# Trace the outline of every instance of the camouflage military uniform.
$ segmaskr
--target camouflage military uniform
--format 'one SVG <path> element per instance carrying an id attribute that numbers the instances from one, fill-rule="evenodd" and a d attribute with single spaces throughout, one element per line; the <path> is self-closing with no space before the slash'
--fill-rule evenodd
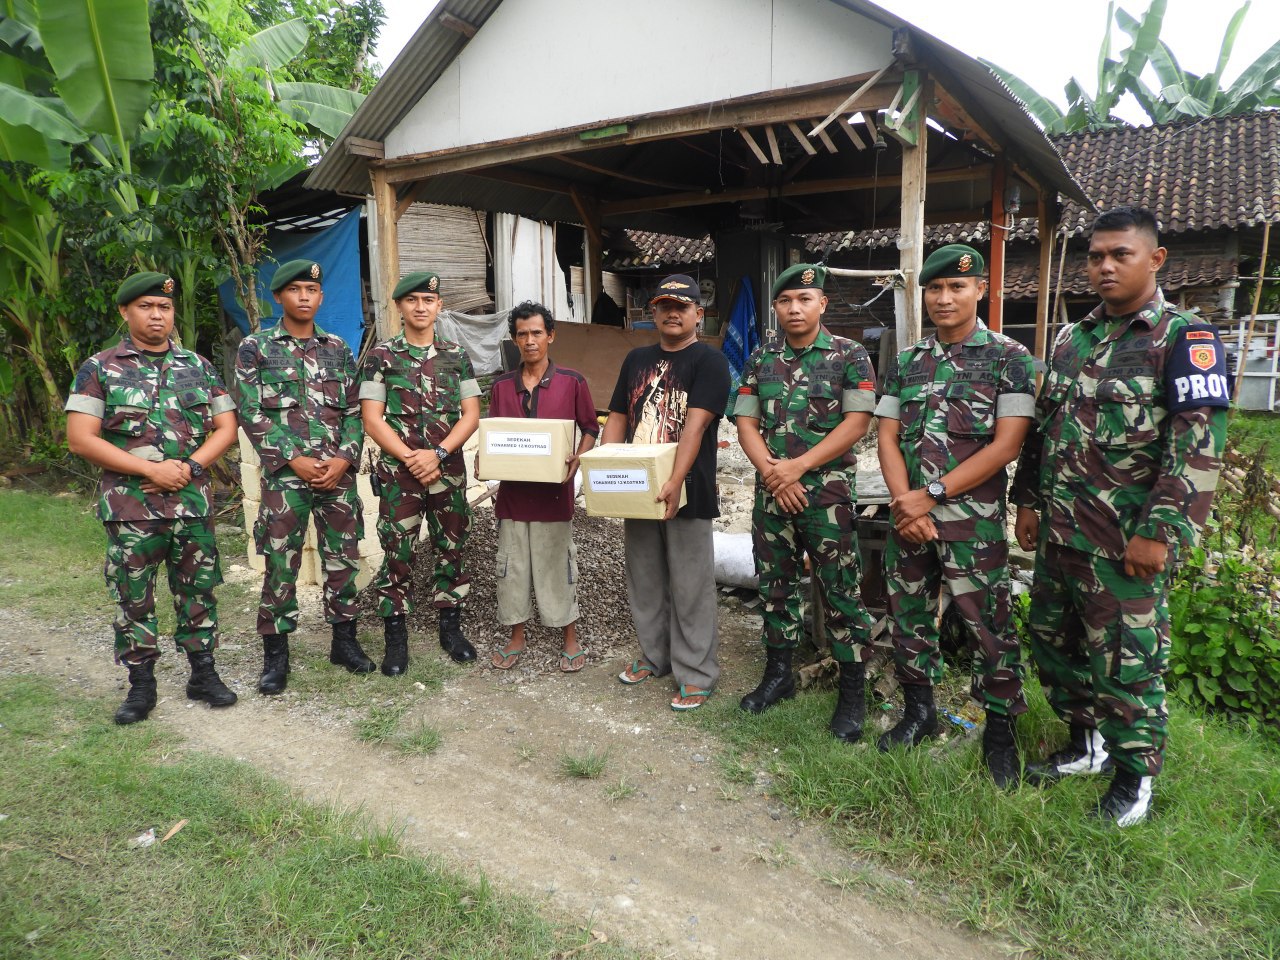
<path id="1" fill-rule="evenodd" d="M 309 514 L 316 522 L 318 547 L 325 572 L 324 601 L 326 620 L 337 625 L 357 618 L 355 578 L 359 561 L 358 541 L 363 537 L 363 517 L 356 485 L 356 469 L 348 469 L 333 491 L 316 491 L 293 472 L 288 462 L 299 455 L 325 459 L 340 457 L 358 466 L 363 436 L 357 393 L 357 370 L 350 350 L 342 340 L 315 327 L 314 336 L 304 342 L 293 338 L 281 322 L 271 329 L 244 337 L 236 354 L 242 424 L 261 460 L 262 492 L 261 509 L 254 531 L 256 546 L 266 559 L 266 571 L 257 622 L 258 634 L 290 634 L 297 624 L 296 584 Z"/>
<path id="2" fill-rule="evenodd" d="M 458 607 L 469 592 L 470 577 L 463 565 L 462 550 L 473 517 L 466 497 L 466 475 L 462 452 L 457 450 L 441 464 L 442 478 L 425 490 L 401 461 L 384 451 L 376 464 L 375 479 L 380 498 L 378 531 L 384 554 L 384 564 L 375 583 L 379 617 L 399 616 L 409 613 L 408 588 L 411 582 L 413 548 L 424 516 L 435 555 L 433 605 L 438 609 Z M 366 357 L 361 374 L 360 399 L 385 403 L 384 421 L 410 449 L 430 449 L 440 445 L 461 418 L 461 401 L 481 395 L 468 357 L 461 347 L 438 336 L 428 348 L 413 346 L 402 334 L 373 348 Z"/>
<path id="3" fill-rule="evenodd" d="M 989 710 L 1013 716 L 1025 711 L 1018 638 L 1011 633 L 1005 516 L 1006 473 L 1002 468 L 981 485 L 930 510 L 939 539 L 923 544 L 913 544 L 891 531 L 884 556 L 897 677 L 903 684 L 938 684 L 942 675 L 937 619 L 940 588 L 944 582 L 976 648 L 971 694 Z M 899 444 L 912 490 L 939 479 L 993 441 L 998 417 L 1033 415 L 1033 363 L 1027 350 L 1011 338 L 990 331 L 981 322 L 965 340 L 949 345 L 930 335 L 899 355 L 876 410 L 877 416 L 900 420 Z"/>
<path id="4" fill-rule="evenodd" d="M 857 458 L 849 450 L 821 468 L 806 473 L 801 479 L 809 504 L 800 514 L 785 513 L 757 476 L 752 526 L 755 560 L 763 606 L 765 645 L 792 650 L 798 645 L 802 622 L 803 554 L 809 553 L 827 611 L 826 626 L 836 661 L 855 662 L 862 658 L 858 647 L 869 643 L 872 619 L 860 599 L 860 563 L 855 522 L 854 491 Z M 797 351 L 778 335 L 755 351 L 745 367 L 733 414 L 759 420 L 761 434 L 772 457 L 793 459 L 802 455 L 840 425 L 847 412 L 871 412 L 875 404 L 874 374 L 867 354 L 862 345 L 820 329 L 814 343 Z"/>
<path id="5" fill-rule="evenodd" d="M 1036 425 L 1024 448 L 1014 485 L 1014 502 L 1040 512 L 1041 522 L 1030 618 L 1032 651 L 1050 704 L 1069 723 L 1100 730 L 1116 765 L 1139 777 L 1159 774 L 1167 735 L 1164 677 L 1168 659 L 1167 588 L 1178 550 L 1195 544 L 1212 503 L 1225 439 L 1227 395 L 1224 352 L 1214 329 L 1172 309 L 1160 291 L 1132 317 L 1109 318 L 1101 307 L 1061 332 L 1054 345 L 1050 369 L 1037 401 Z M 1128 540 L 1136 535 L 1166 543 L 1170 551 L 1165 571 L 1150 578 L 1126 576 L 1123 563 Z"/>
<path id="6" fill-rule="evenodd" d="M 118 609 L 114 625 L 116 659 L 137 663 L 158 657 L 154 586 L 159 564 L 165 562 L 177 619 L 174 642 L 185 652 L 209 652 L 217 647 L 215 588 L 222 580 L 214 533 L 210 481 L 207 473 L 173 493 L 144 493 L 142 477 L 103 470 L 96 509 L 105 526 L 108 542 L 104 574 Z M 140 352 L 127 337 L 118 345 L 91 357 L 79 370 L 65 410 L 100 418 L 102 437 L 121 450 L 153 462 L 190 457 L 213 429 L 213 418 L 234 409 L 234 403 L 212 366 L 199 355 L 171 344 L 168 355 L 156 357 Z"/>

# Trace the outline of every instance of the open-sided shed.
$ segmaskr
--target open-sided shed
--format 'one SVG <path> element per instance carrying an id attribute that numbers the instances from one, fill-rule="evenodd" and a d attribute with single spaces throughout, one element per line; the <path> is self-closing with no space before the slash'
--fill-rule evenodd
<path id="1" fill-rule="evenodd" d="M 899 340 L 919 336 L 920 310 L 917 282 L 925 223 L 985 220 L 1004 226 L 1008 199 L 1038 206 L 1043 236 L 1051 236 L 1058 192 L 1088 204 L 1051 144 L 1009 91 L 978 62 L 864 0 L 591 0 L 448 0 L 435 8 L 314 170 L 308 185 L 372 198 L 374 289 L 388 292 L 399 274 L 396 221 L 415 200 L 448 203 L 585 226 L 588 303 L 600 289 L 602 230 L 627 227 L 693 236 L 713 233 L 722 260 L 721 274 L 754 275 L 761 291 L 802 247 L 787 238 L 825 230 L 900 227 Z M 998 328 L 1003 257 L 993 248 L 991 323 Z"/>

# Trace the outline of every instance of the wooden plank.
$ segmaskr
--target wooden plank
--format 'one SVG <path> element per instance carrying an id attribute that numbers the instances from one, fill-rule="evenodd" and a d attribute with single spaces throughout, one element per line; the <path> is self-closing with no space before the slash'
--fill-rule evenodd
<path id="1" fill-rule="evenodd" d="M 826 130 L 817 131 L 819 138 L 830 154 L 835 154 L 839 152 L 834 142 L 826 131 Z"/>
<path id="2" fill-rule="evenodd" d="M 599 203 L 575 188 L 572 194 L 574 205 L 582 219 L 586 234 L 586 246 L 584 268 L 584 281 L 587 322 L 590 323 L 595 301 L 603 289 L 602 249 L 603 241 L 600 220 Z"/>
<path id="3" fill-rule="evenodd" d="M 442 12 L 437 16 L 437 21 L 441 26 L 458 33 L 470 39 L 476 35 L 478 27 L 447 12 Z"/>
<path id="4" fill-rule="evenodd" d="M 865 81 L 856 91 L 843 101 L 820 122 L 809 135 L 814 137 L 817 132 L 824 129 L 839 115 L 852 108 L 862 95 L 870 90 L 876 83 L 889 69 L 893 65 L 891 61 Z"/>
<path id="5" fill-rule="evenodd" d="M 817 149 L 810 143 L 808 139 L 802 132 L 796 122 L 792 121 L 788 121 L 787 126 L 790 131 L 806 153 L 812 156 L 817 154 Z"/>
<path id="6" fill-rule="evenodd" d="M 559 161 L 583 169 L 613 178 L 643 185 L 666 189 L 687 191 L 699 189 L 698 185 L 694 184 L 674 183 L 642 177 L 601 166 L 595 165 L 576 157 L 564 155 L 554 158 Z"/>
<path id="7" fill-rule="evenodd" d="M 633 213 L 771 197 L 794 197 L 835 192 L 901 186 L 902 177 L 894 175 L 878 177 L 864 177 L 829 179 L 795 182 L 770 189 L 761 187 L 740 188 L 713 193 L 703 191 L 615 201 L 601 202 L 601 214 L 607 217 Z M 931 181 L 937 183 L 958 183 L 985 179 L 989 172 L 985 166 L 938 171 L 931 176 Z"/>
<path id="8" fill-rule="evenodd" d="M 373 196 L 377 214 L 376 220 L 379 274 L 379 287 L 372 292 L 380 307 L 378 337 L 380 341 L 396 335 L 402 330 L 402 318 L 395 308 L 391 295 L 400 277 L 399 268 L 398 232 L 395 212 L 397 201 L 395 186 L 388 181 L 386 169 L 382 167 L 373 167 L 371 171 Z"/>
<path id="9" fill-rule="evenodd" d="M 991 205 L 990 256 L 988 260 L 988 328 L 996 332 L 1001 332 L 1003 324 L 1005 255 L 1008 230 L 1005 197 L 1008 170 L 1004 155 L 1000 153 L 996 156 L 992 174 Z"/>
<path id="10" fill-rule="evenodd" d="M 571 196 L 575 185 L 570 181 L 510 168 L 486 168 L 464 171 L 467 175 L 505 182 L 553 193 Z"/>
<path id="11" fill-rule="evenodd" d="M 772 125 L 766 125 L 765 130 L 766 138 L 769 146 L 772 162 L 777 165 L 782 165 L 782 159 L 776 134 Z"/>
<path id="12" fill-rule="evenodd" d="M 384 142 L 355 137 L 348 137 L 345 142 L 345 150 L 350 155 L 367 157 L 381 160 L 384 156 Z"/>
<path id="13" fill-rule="evenodd" d="M 428 181 L 420 181 L 411 185 L 403 197 L 398 200 L 395 210 L 395 218 L 398 223 L 408 209 L 417 200 Z"/>
<path id="14" fill-rule="evenodd" d="M 844 120 L 842 120 L 838 125 L 845 133 L 858 151 L 864 151 L 867 147 L 854 128 L 854 125 Z"/>
<path id="15" fill-rule="evenodd" d="M 717 102 L 629 121 L 629 133 L 603 142 L 582 141 L 577 137 L 580 127 L 460 148 L 449 148 L 387 160 L 389 182 L 400 183 L 451 172 L 464 172 L 544 156 L 670 139 L 718 130 L 755 127 L 768 123 L 825 114 L 834 105 L 839 94 L 830 87 L 842 81 L 833 81 L 832 85 L 824 84 L 782 92 L 776 91 L 731 101 Z M 892 81 L 886 81 L 868 92 L 863 110 L 872 110 L 887 103 L 895 87 Z"/>
<path id="16" fill-rule="evenodd" d="M 904 346 L 916 343 L 921 338 L 921 295 L 918 277 L 923 262 L 924 230 L 924 211 L 927 181 L 927 141 L 924 111 L 920 111 L 916 120 L 916 146 L 904 146 L 902 164 L 900 247 L 900 268 L 904 273 L 903 309 L 897 320 L 898 345 Z M 921 73 L 921 90 L 926 91 L 930 84 L 928 77 Z"/>
<path id="17" fill-rule="evenodd" d="M 1036 325 L 1034 347 L 1034 356 L 1043 360 L 1046 353 L 1054 245 L 1057 239 L 1057 225 L 1051 217 L 1050 207 L 1042 190 L 1038 202 L 1038 227 L 1040 242 L 1040 254 L 1037 290 Z"/>
<path id="18" fill-rule="evenodd" d="M 750 132 L 746 127 L 739 128 L 739 132 L 748 147 L 762 165 L 766 165 L 770 162 L 768 158 L 752 136 Z"/>

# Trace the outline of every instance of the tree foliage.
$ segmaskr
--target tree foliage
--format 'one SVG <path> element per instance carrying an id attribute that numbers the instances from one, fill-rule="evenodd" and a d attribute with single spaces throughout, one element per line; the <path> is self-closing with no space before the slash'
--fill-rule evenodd
<path id="1" fill-rule="evenodd" d="M 15 398 L 19 414 L 0 417 L 0 431 L 30 430 L 57 424 L 63 389 L 78 361 L 110 339 L 119 323 L 111 296 L 121 276 L 135 269 L 160 269 L 178 276 L 182 285 L 178 329 L 181 340 L 195 346 L 201 328 L 217 333 L 215 283 L 232 275 L 253 321 L 259 315 L 253 278 L 262 247 L 257 196 L 304 169 L 307 152 L 337 133 L 358 106 L 367 81 L 367 52 L 384 17 L 380 0 L 275 2 L 250 7 L 230 0 L 0 0 L 0 346 L 18 354 L 17 371 L 0 367 L 0 391 Z"/>
<path id="2" fill-rule="evenodd" d="M 1068 106 L 1065 111 L 1012 73 L 991 62 L 983 61 L 1027 107 L 1049 134 L 1105 129 L 1125 124 L 1113 112 L 1125 93 L 1131 93 L 1153 123 L 1165 123 L 1184 118 L 1224 116 L 1280 106 L 1280 39 L 1263 53 L 1228 86 L 1222 82 L 1237 37 L 1253 0 L 1248 0 L 1234 13 L 1226 29 L 1214 70 L 1203 77 L 1182 69 L 1169 45 L 1159 38 L 1168 0 L 1153 0 L 1139 19 L 1112 3 L 1108 5 L 1106 27 L 1099 54 L 1095 96 L 1090 97 L 1074 76 L 1063 86 Z M 1128 38 L 1128 46 L 1114 56 L 1112 49 L 1112 24 Z M 1159 86 L 1153 90 L 1143 78 L 1150 68 Z"/>

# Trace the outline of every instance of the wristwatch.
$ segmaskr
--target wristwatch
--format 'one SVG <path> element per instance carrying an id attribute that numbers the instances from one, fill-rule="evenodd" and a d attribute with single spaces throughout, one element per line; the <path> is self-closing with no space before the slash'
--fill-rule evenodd
<path id="1" fill-rule="evenodd" d="M 928 495 L 934 499 L 939 504 L 945 502 L 947 495 L 945 484 L 940 480 L 935 480 L 928 483 L 925 489 Z"/>
<path id="2" fill-rule="evenodd" d="M 438 445 L 433 449 L 442 464 L 450 455 L 449 451 L 441 445 Z"/>
<path id="3" fill-rule="evenodd" d="M 192 458 L 183 458 L 183 462 L 188 465 L 193 479 L 197 480 L 203 477 L 205 473 L 204 466 Z"/>

